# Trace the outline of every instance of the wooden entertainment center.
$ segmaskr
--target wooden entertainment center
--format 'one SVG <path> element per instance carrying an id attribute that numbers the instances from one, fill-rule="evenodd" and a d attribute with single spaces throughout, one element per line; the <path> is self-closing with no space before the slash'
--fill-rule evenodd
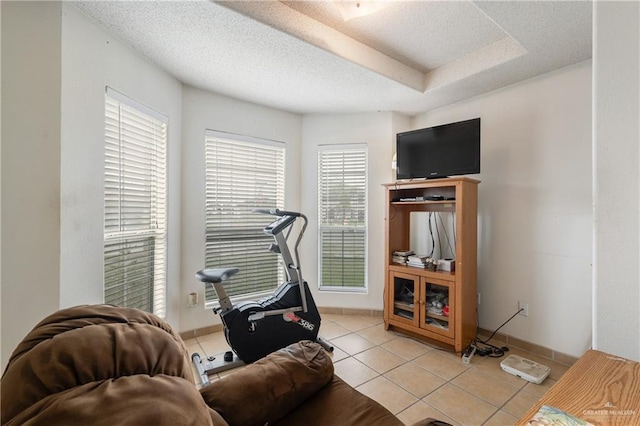
<path id="1" fill-rule="evenodd" d="M 385 329 L 393 328 L 415 336 L 433 340 L 452 347 L 460 354 L 475 337 L 477 326 L 477 286 L 476 282 L 477 268 L 477 187 L 480 181 L 465 177 L 386 183 L 385 222 L 385 286 L 384 317 Z M 394 263 L 393 252 L 409 250 L 411 221 L 410 217 L 412 212 L 452 213 L 454 234 L 450 236 L 455 252 L 454 271 L 436 271 Z"/>

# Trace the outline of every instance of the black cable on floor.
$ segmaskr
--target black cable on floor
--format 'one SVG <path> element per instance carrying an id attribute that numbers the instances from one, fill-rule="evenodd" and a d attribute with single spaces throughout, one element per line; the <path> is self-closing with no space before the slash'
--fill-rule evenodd
<path id="1" fill-rule="evenodd" d="M 488 344 L 488 340 L 489 342 L 497 332 L 498 331 L 505 325 L 510 321 L 524 309 L 520 309 L 507 320 L 494 331 L 486 341 L 481 340 L 476 337 L 476 340 L 479 340 L 481 343 Z"/>
<path id="2" fill-rule="evenodd" d="M 508 347 L 504 346 L 500 348 L 492 344 L 488 343 L 498 331 L 510 321 L 524 309 L 520 309 L 508 319 L 494 331 L 492 333 L 488 339 L 483 340 L 476 336 L 476 338 L 470 343 L 476 346 L 476 355 L 492 357 L 496 358 L 504 356 L 504 353 L 509 350 Z M 485 348 L 481 347 L 480 344 L 487 346 Z"/>

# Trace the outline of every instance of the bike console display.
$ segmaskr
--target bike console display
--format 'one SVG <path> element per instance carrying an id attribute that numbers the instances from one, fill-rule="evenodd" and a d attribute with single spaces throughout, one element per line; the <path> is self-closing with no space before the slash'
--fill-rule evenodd
<path id="1" fill-rule="evenodd" d="M 294 222 L 295 222 L 297 218 L 293 216 L 281 216 L 281 217 L 267 226 L 263 230 L 265 234 L 273 235 L 277 234 L 281 232 Z"/>

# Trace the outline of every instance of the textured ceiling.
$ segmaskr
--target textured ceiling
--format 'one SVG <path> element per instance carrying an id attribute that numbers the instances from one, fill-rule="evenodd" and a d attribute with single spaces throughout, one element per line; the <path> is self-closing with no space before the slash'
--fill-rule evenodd
<path id="1" fill-rule="evenodd" d="M 481 94 L 591 57 L 592 5 L 590 1 L 390 1 L 381 11 L 344 22 L 334 2 L 270 1 L 241 1 L 221 2 L 199 1 L 80 1 L 73 4 L 91 19 L 184 83 L 210 91 L 298 113 L 323 112 L 331 113 L 390 110 L 414 114 Z"/>

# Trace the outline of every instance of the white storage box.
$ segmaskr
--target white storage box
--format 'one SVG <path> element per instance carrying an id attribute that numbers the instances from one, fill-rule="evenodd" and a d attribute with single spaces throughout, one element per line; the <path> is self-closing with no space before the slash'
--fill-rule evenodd
<path id="1" fill-rule="evenodd" d="M 455 269 L 455 259 L 441 259 L 437 261 L 437 270 L 440 271 L 453 272 Z"/>
<path id="2" fill-rule="evenodd" d="M 550 367 L 543 365 L 517 355 L 512 354 L 499 363 L 503 371 L 515 375 L 535 384 L 539 384 L 543 382 L 550 373 Z"/>

